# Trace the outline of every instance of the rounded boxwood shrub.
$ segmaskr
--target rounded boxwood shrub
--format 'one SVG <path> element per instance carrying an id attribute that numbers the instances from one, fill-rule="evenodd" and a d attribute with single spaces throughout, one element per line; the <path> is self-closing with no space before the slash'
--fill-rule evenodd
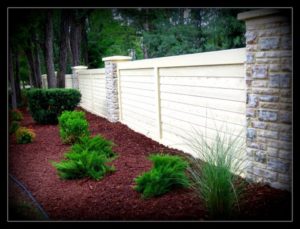
<path id="1" fill-rule="evenodd" d="M 16 140 L 18 144 L 24 144 L 29 143 L 33 141 L 36 135 L 35 134 L 33 130 L 31 129 L 29 129 L 25 127 L 21 127 L 17 129 L 16 134 Z"/>
<path id="2" fill-rule="evenodd" d="M 32 116 L 35 121 L 41 124 L 58 124 L 58 117 L 62 112 L 66 110 L 70 111 L 74 110 L 80 101 L 81 95 L 79 91 L 75 89 L 67 89 L 55 88 L 53 89 L 32 89 L 27 92 L 27 96 L 29 105 L 29 109 Z"/>
<path id="3" fill-rule="evenodd" d="M 77 142 L 80 138 L 85 136 L 89 136 L 88 127 L 88 123 L 86 119 L 85 120 L 85 116 L 84 112 L 78 111 L 65 111 L 58 117 L 59 123 L 59 128 L 61 139 L 62 139 L 64 143 L 72 143 Z"/>

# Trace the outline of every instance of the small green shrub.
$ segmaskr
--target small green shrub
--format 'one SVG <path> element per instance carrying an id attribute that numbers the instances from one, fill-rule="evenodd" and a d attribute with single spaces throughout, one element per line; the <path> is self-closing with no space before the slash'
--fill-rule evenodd
<path id="1" fill-rule="evenodd" d="M 88 129 L 88 123 L 86 119 L 85 120 L 85 116 L 84 112 L 78 111 L 65 111 L 59 116 L 58 121 L 59 119 L 60 136 L 64 143 L 73 143 L 78 141 L 81 137 L 90 135 L 89 134 Z"/>
<path id="2" fill-rule="evenodd" d="M 10 123 L 9 132 L 11 134 L 15 133 L 20 126 L 19 122 L 17 121 L 13 121 Z"/>
<path id="3" fill-rule="evenodd" d="M 18 144 L 24 144 L 32 142 L 35 138 L 36 135 L 35 134 L 33 130 L 31 129 L 29 129 L 25 127 L 21 127 L 17 129 L 16 134 L 16 140 Z"/>
<path id="4" fill-rule="evenodd" d="M 87 136 L 81 137 L 78 142 L 79 143 L 74 144 L 71 149 L 71 152 L 74 152 L 79 153 L 85 150 L 92 152 L 90 151 L 96 152 L 100 155 L 104 155 L 105 157 L 109 159 L 112 159 L 117 155 L 113 152 L 112 147 L 115 145 L 110 141 L 106 140 L 106 139 L 99 135 L 97 135 L 91 138 Z M 66 154 L 67 159 L 68 158 L 68 154 Z"/>
<path id="5" fill-rule="evenodd" d="M 54 162 L 52 164 L 58 171 L 59 176 L 63 179 L 76 179 L 86 177 L 90 177 L 93 179 L 98 180 L 102 178 L 106 173 L 114 171 L 114 168 L 106 165 L 107 159 L 104 155 L 100 155 L 96 152 L 90 152 L 86 150 L 79 153 L 75 152 L 68 153 L 69 160 L 64 160 L 58 163 Z"/>
<path id="6" fill-rule="evenodd" d="M 67 160 L 59 162 L 52 162 L 53 165 L 58 171 L 59 176 L 63 179 L 76 179 L 86 177 L 90 177 L 93 179 L 98 180 L 102 178 L 106 173 L 115 171 L 114 166 L 108 166 L 107 163 L 111 161 L 116 155 L 112 150 L 113 143 L 99 136 L 92 138 L 86 136 L 81 138 L 80 137 L 80 141 L 72 146 L 70 151 L 64 155 Z"/>
<path id="7" fill-rule="evenodd" d="M 175 156 L 163 154 L 153 154 L 148 158 L 154 163 L 153 168 L 149 171 L 142 174 L 135 178 L 136 186 L 133 188 L 137 191 L 142 193 L 142 198 L 148 198 L 161 195 L 169 192 L 172 188 L 177 187 L 188 187 L 189 183 L 188 179 L 185 174 L 185 171 L 188 165 L 187 162 L 178 156 Z"/>
<path id="8" fill-rule="evenodd" d="M 30 113 L 35 121 L 42 124 L 57 124 L 58 120 L 58 116 L 64 111 L 73 111 L 80 101 L 81 95 L 79 91 L 74 89 L 60 89 L 56 88 L 54 89 L 34 89 L 28 90 L 26 94 L 28 99 Z"/>
<path id="9" fill-rule="evenodd" d="M 21 121 L 23 119 L 23 115 L 22 114 L 18 109 L 13 109 L 15 110 L 11 110 L 10 113 L 10 120 L 13 121 Z"/>

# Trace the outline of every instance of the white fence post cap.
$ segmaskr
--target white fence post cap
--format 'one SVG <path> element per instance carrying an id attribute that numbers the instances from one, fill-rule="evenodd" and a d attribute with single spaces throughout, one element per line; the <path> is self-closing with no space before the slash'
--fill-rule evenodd
<path id="1" fill-rule="evenodd" d="M 240 13 L 237 15 L 237 19 L 240 20 L 247 20 L 255 18 L 263 17 L 274 14 L 281 12 L 277 9 L 259 9 L 257 10 L 252 10 Z"/>
<path id="2" fill-rule="evenodd" d="M 79 70 L 86 69 L 89 67 L 85 66 L 73 66 L 72 68 L 71 66 L 72 70 Z"/>
<path id="3" fill-rule="evenodd" d="M 102 61 L 125 61 L 132 60 L 132 57 L 128 56 L 110 56 L 112 57 L 108 57 L 102 58 Z"/>

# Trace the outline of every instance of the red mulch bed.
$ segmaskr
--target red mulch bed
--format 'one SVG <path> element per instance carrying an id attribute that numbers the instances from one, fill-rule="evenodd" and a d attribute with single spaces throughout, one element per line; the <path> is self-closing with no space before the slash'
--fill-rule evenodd
<path id="1" fill-rule="evenodd" d="M 111 123 L 105 119 L 90 113 L 86 111 L 86 116 L 90 126 L 90 131 L 92 135 L 100 134 L 115 143 L 114 151 L 120 155 L 111 163 L 117 168 L 115 172 L 106 176 L 100 182 L 88 179 L 74 180 L 60 180 L 54 167 L 50 164 L 50 160 L 57 161 L 63 160 L 63 155 L 71 146 L 63 144 L 59 136 L 59 131 L 57 125 L 42 125 L 35 123 L 28 112 L 23 108 L 24 119 L 20 125 L 30 127 L 36 132 L 36 138 L 34 142 L 29 144 L 16 144 L 14 136 L 10 136 L 9 147 L 9 172 L 26 185 L 33 195 L 42 206 L 52 220 L 198 220 L 208 220 L 208 215 L 201 201 L 191 189 L 176 189 L 160 197 L 145 200 L 140 197 L 140 193 L 133 190 L 134 178 L 143 172 L 151 169 L 151 164 L 147 157 L 151 152 L 167 152 L 173 154 L 184 154 L 181 152 L 164 146 L 132 130 L 120 123 Z M 241 202 L 241 215 L 237 219 L 252 220 L 291 220 L 291 192 L 277 190 L 265 185 L 249 184 L 244 197 Z"/>

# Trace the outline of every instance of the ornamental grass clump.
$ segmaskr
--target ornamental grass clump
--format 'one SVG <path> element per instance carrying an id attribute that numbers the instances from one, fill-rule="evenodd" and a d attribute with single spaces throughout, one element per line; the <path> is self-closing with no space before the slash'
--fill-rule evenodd
<path id="1" fill-rule="evenodd" d="M 244 141 L 241 135 L 235 136 L 222 134 L 222 131 L 218 130 L 215 137 L 212 141 L 208 141 L 206 137 L 199 132 L 196 131 L 189 140 L 188 144 L 198 156 L 190 159 L 190 165 L 188 169 L 192 182 L 192 188 L 194 188 L 204 202 L 209 212 L 211 218 L 218 219 L 228 219 L 238 214 L 239 208 L 239 200 L 245 187 L 244 183 L 240 176 L 245 165 L 241 155 L 244 151 Z"/>
<path id="2" fill-rule="evenodd" d="M 142 174 L 135 178 L 136 186 L 133 188 L 137 191 L 141 193 L 143 198 L 148 198 L 162 195 L 168 192 L 173 188 L 178 187 L 189 187 L 189 182 L 186 176 L 185 171 L 188 165 L 187 162 L 178 156 L 174 156 L 165 154 L 152 154 L 149 158 L 153 163 L 153 168 L 149 171 Z"/>
<path id="3" fill-rule="evenodd" d="M 35 138 L 36 135 L 35 134 L 33 130 L 25 127 L 19 127 L 16 132 L 16 140 L 18 144 L 24 144 L 32 142 Z"/>
<path id="4" fill-rule="evenodd" d="M 63 142 L 68 144 L 77 142 L 80 138 L 85 136 L 89 136 L 88 126 L 88 122 L 85 118 L 85 113 L 81 111 L 65 111 L 58 117 L 59 123 L 59 128 L 60 136 Z"/>
<path id="5" fill-rule="evenodd" d="M 79 179 L 85 177 L 89 177 L 93 179 L 98 180 L 102 179 L 107 173 L 115 171 L 115 169 L 113 166 L 109 166 L 107 163 L 112 161 L 116 156 L 116 154 L 112 150 L 113 143 L 107 140 L 100 136 L 96 136 L 92 138 L 86 136 L 79 139 L 78 143 L 74 144 L 71 148 L 71 150 L 65 154 L 65 159 L 60 162 L 52 162 L 52 164 L 58 171 L 58 175 L 63 179 Z"/>

